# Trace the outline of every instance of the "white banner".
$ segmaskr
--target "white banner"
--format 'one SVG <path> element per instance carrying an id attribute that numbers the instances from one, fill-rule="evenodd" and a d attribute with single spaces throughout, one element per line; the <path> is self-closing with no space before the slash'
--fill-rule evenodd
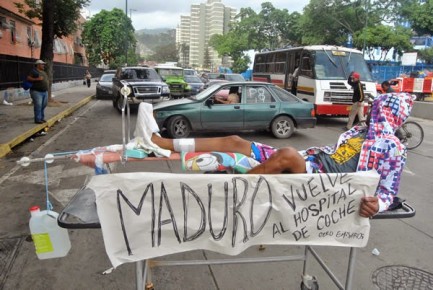
<path id="1" fill-rule="evenodd" d="M 348 246 L 362 247 L 367 244 L 370 226 L 368 218 L 362 218 L 358 215 L 360 198 L 365 195 L 373 195 L 378 184 L 379 176 L 374 172 L 360 172 L 347 174 L 310 174 L 248 175 L 146 173 L 131 173 L 100 175 L 93 177 L 87 187 L 95 191 L 97 207 L 107 253 L 114 267 L 126 262 L 132 262 L 192 250 L 209 250 L 230 255 L 236 255 L 253 245 L 267 244 Z"/>

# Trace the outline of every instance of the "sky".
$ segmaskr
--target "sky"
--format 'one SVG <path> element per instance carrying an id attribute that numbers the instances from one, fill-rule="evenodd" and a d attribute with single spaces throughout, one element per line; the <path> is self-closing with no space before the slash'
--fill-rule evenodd
<path id="1" fill-rule="evenodd" d="M 84 9 L 83 14 L 90 17 L 104 9 L 110 11 L 114 8 L 125 10 L 127 2 L 128 10 L 128 16 L 131 16 L 132 22 L 135 30 L 145 29 L 166 28 L 175 28 L 179 24 L 181 15 L 190 15 L 190 8 L 191 4 L 205 3 L 208 0 L 118 0 L 92 0 L 89 6 Z M 296 11 L 301 13 L 304 6 L 308 4 L 309 0 L 246 0 L 222 0 L 223 5 L 235 8 L 239 12 L 240 8 L 246 7 L 250 7 L 258 13 L 261 9 L 261 2 L 271 2 L 276 9 L 286 9 L 291 13 Z"/>

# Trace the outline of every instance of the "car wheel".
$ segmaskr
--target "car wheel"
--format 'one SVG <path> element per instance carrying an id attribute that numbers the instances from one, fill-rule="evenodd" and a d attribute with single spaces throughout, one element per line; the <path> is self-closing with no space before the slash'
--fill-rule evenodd
<path id="1" fill-rule="evenodd" d="M 188 137 L 191 131 L 191 128 L 188 121 L 185 117 L 181 116 L 174 116 L 168 120 L 167 126 L 167 130 L 168 134 L 171 138 L 184 138 Z"/>
<path id="2" fill-rule="evenodd" d="M 293 120 L 289 117 L 285 116 L 280 116 L 273 120 L 271 127 L 272 132 L 275 137 L 280 139 L 289 138 L 293 133 L 295 128 Z"/>

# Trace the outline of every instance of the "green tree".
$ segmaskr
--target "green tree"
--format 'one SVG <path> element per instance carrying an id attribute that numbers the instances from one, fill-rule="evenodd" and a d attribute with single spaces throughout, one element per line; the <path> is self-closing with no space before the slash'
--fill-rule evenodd
<path id="1" fill-rule="evenodd" d="M 433 48 L 429 47 L 431 48 L 422 49 L 418 51 L 418 58 L 424 61 L 425 61 L 426 64 L 433 64 Z"/>
<path id="2" fill-rule="evenodd" d="M 51 88 L 53 77 L 53 71 L 52 67 L 54 55 L 53 50 L 54 37 L 62 38 L 69 35 L 76 31 L 77 27 L 77 21 L 80 16 L 80 10 L 88 4 L 91 0 L 45 0 L 41 1 L 29 0 L 24 0 L 24 2 L 28 7 L 28 8 L 22 3 L 14 3 L 21 13 L 32 19 L 35 18 L 42 22 L 42 40 L 40 58 L 47 63 L 46 70 L 50 80 L 49 93 L 49 102 L 53 103 L 54 101 L 51 94 Z"/>
<path id="3" fill-rule="evenodd" d="M 299 45 L 302 38 L 302 32 L 300 28 L 300 21 L 301 15 L 296 12 L 290 14 L 287 9 L 277 9 L 269 1 L 261 4 L 262 9 L 258 14 L 252 8 L 242 8 L 236 18 L 237 21 L 231 25 L 230 31 L 224 35 L 213 35 L 208 44 L 217 51 L 219 56 L 230 56 L 233 61 L 233 69 L 239 71 L 243 71 L 248 68 L 249 57 L 244 52 L 250 50 L 274 49 L 291 45 Z"/>
<path id="4" fill-rule="evenodd" d="M 393 48 L 395 53 L 401 56 L 404 51 L 412 50 L 412 45 L 410 41 L 411 33 L 410 29 L 399 26 L 378 25 L 373 27 L 368 27 L 365 29 L 356 33 L 354 37 L 354 42 L 356 46 L 360 47 L 365 45 L 365 50 L 368 54 L 370 59 L 374 59 L 374 52 L 377 48 L 381 49 L 382 53 L 379 60 L 384 60 L 391 49 Z"/>
<path id="5" fill-rule="evenodd" d="M 136 41 L 133 27 L 131 21 L 123 11 L 115 7 L 112 11 L 103 10 L 93 16 L 90 20 L 85 23 L 83 33 L 82 35 L 88 57 L 90 63 L 96 65 L 103 63 L 111 67 L 113 63 L 119 64 L 121 58 L 124 57 L 124 63 L 127 63 L 126 58 L 126 53 L 130 54 L 129 52 L 131 47 L 135 47 Z"/>
<path id="6" fill-rule="evenodd" d="M 203 61 L 203 67 L 207 69 L 209 69 L 211 66 L 211 60 L 209 51 L 209 47 L 207 45 L 204 52 Z"/>
<path id="7" fill-rule="evenodd" d="M 402 12 L 402 16 L 407 18 L 411 25 L 411 28 L 419 35 L 433 35 L 433 0 L 422 1 L 413 0 L 407 1 L 407 5 L 404 5 L 401 10 Z"/>
<path id="8" fill-rule="evenodd" d="M 357 34 L 366 27 L 371 27 L 399 20 L 399 12 L 402 6 L 408 0 L 315 0 L 311 0 L 308 5 L 304 8 L 304 12 L 301 18 L 301 28 L 303 36 L 302 43 L 308 45 L 316 44 L 320 45 L 324 44 L 337 45 L 341 45 L 345 43 L 349 35 L 353 35 Z M 359 49 L 363 48 L 363 44 L 359 44 Z"/>

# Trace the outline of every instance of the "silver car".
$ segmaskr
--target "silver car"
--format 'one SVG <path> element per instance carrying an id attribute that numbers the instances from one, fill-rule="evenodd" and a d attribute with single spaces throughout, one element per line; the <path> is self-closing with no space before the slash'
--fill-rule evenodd
<path id="1" fill-rule="evenodd" d="M 96 89 L 96 99 L 112 99 L 113 94 L 112 93 L 112 80 L 115 74 L 113 73 L 104 73 L 101 77 L 97 82 Z"/>

